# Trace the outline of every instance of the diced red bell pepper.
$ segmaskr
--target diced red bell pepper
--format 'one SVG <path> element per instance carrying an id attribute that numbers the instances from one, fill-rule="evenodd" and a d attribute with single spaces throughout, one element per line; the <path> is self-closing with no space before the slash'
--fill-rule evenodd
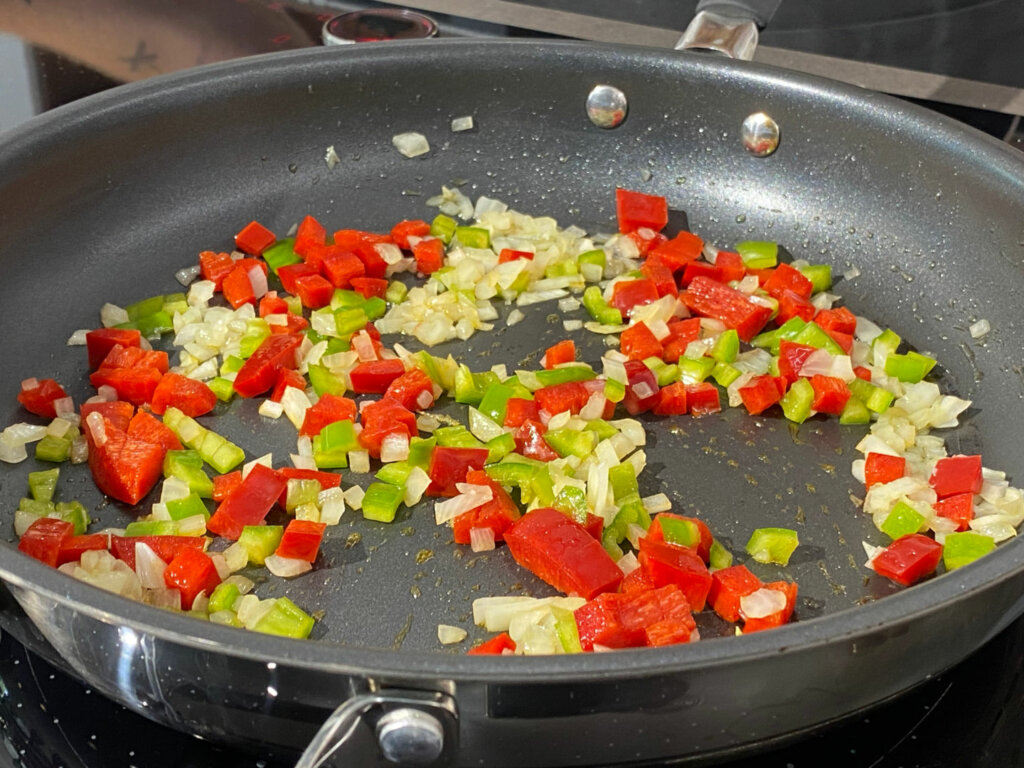
<path id="1" fill-rule="evenodd" d="M 319 274 L 299 276 L 295 281 L 295 293 L 300 299 L 303 306 L 312 309 L 318 309 L 326 306 L 330 303 L 334 290 L 332 283 Z"/>
<path id="2" fill-rule="evenodd" d="M 663 360 L 670 363 L 676 363 L 683 355 L 690 342 L 700 339 L 701 325 L 700 318 L 689 318 L 684 320 L 673 321 L 668 324 L 669 330 L 669 336 L 662 340 L 664 347 Z"/>
<path id="3" fill-rule="evenodd" d="M 646 194 L 621 188 L 616 188 L 616 209 L 619 232 L 628 233 L 643 227 L 648 228 L 657 232 L 664 228 L 668 222 L 668 205 L 665 197 Z"/>
<path id="4" fill-rule="evenodd" d="M 297 294 L 297 282 L 299 278 L 321 274 L 318 268 L 306 262 L 296 262 L 298 263 L 284 265 L 278 268 L 277 274 L 285 291 L 292 294 Z"/>
<path id="5" fill-rule="evenodd" d="M 514 653 L 516 649 L 516 643 L 507 632 L 502 632 L 494 637 L 474 647 L 467 651 L 467 655 L 503 655 L 506 650 Z"/>
<path id="6" fill-rule="evenodd" d="M 328 249 L 324 254 L 320 263 L 320 269 L 322 273 L 331 283 L 336 288 L 345 289 L 349 288 L 353 279 L 364 277 L 366 270 L 361 259 L 353 253 L 333 247 Z"/>
<path id="7" fill-rule="evenodd" d="M 689 641 L 696 625 L 683 592 L 673 585 L 663 587 L 616 593 L 603 593 L 574 612 L 583 650 L 594 650 L 595 645 L 611 648 L 658 646 Z"/>
<path id="8" fill-rule="evenodd" d="M 353 251 L 363 263 L 366 271 L 366 277 L 375 278 L 385 278 L 388 265 L 376 248 L 377 243 L 366 242 L 357 246 Z"/>
<path id="9" fill-rule="evenodd" d="M 102 328 L 87 332 L 86 339 L 88 358 L 88 363 L 90 370 L 94 370 L 100 366 L 114 346 L 119 344 L 125 347 L 141 347 L 141 333 L 137 330 L 110 328 Z"/>
<path id="10" fill-rule="evenodd" d="M 326 523 L 303 520 L 291 519 L 286 526 L 280 542 L 274 554 L 280 557 L 303 560 L 311 563 L 316 559 L 326 527 Z"/>
<path id="11" fill-rule="evenodd" d="M 576 415 L 587 403 L 591 394 L 583 382 L 573 381 L 541 388 L 534 392 L 534 399 L 539 408 L 552 415 L 568 411 Z"/>
<path id="12" fill-rule="evenodd" d="M 543 438 L 546 428 L 540 421 L 528 418 L 512 432 L 516 445 L 516 451 L 524 456 L 546 462 L 557 460 L 559 456 L 547 443 Z"/>
<path id="13" fill-rule="evenodd" d="M 465 482 L 477 485 L 484 485 L 491 488 L 493 494 L 491 499 L 483 504 L 458 516 L 452 521 L 454 541 L 459 544 L 471 544 L 471 530 L 475 528 L 488 528 L 493 532 L 495 542 L 502 541 L 505 533 L 521 516 L 518 506 L 500 484 L 494 481 L 483 470 L 472 470 L 467 472 Z"/>
<path id="14" fill-rule="evenodd" d="M 610 648 L 640 647 L 646 644 L 646 635 L 642 627 L 634 626 L 626 626 L 622 619 L 620 610 L 622 605 L 633 596 L 645 594 L 642 592 L 620 593 L 604 592 L 574 611 L 575 618 L 582 648 L 586 651 L 593 651 L 595 645 Z"/>
<path id="15" fill-rule="evenodd" d="M 181 450 L 183 446 L 174 432 L 161 421 L 153 416 L 148 411 L 140 410 L 132 418 L 126 430 L 129 437 L 162 446 L 166 450 Z"/>
<path id="16" fill-rule="evenodd" d="M 893 542 L 874 558 L 871 565 L 876 572 L 904 586 L 910 586 L 934 571 L 942 557 L 942 545 L 933 539 L 920 534 L 914 533 L 902 537 Z"/>
<path id="17" fill-rule="evenodd" d="M 405 367 L 402 361 L 397 359 L 367 361 L 359 363 L 349 374 L 352 390 L 357 393 L 381 394 L 385 393 L 391 384 L 405 373 Z"/>
<path id="18" fill-rule="evenodd" d="M 692 416 L 699 417 L 720 412 L 721 408 L 719 392 L 715 386 L 707 381 L 693 384 L 686 384 L 687 403 L 689 412 Z"/>
<path id="19" fill-rule="evenodd" d="M 780 342 L 778 363 L 779 373 L 791 384 L 800 378 L 800 372 L 807 358 L 815 351 L 815 347 L 782 339 Z"/>
<path id="20" fill-rule="evenodd" d="M 355 277 L 350 280 L 351 288 L 365 298 L 385 298 L 388 286 L 388 282 L 385 278 L 363 277 Z"/>
<path id="21" fill-rule="evenodd" d="M 223 280 L 221 286 L 224 297 L 232 307 L 236 309 L 246 303 L 256 304 L 256 297 L 249 273 L 249 267 L 239 262 L 232 269 Z"/>
<path id="22" fill-rule="evenodd" d="M 146 543 L 160 559 L 167 563 L 171 562 L 182 550 L 192 549 L 200 552 L 204 551 L 208 541 L 207 537 L 168 535 L 138 536 L 124 537 L 113 535 L 110 539 L 110 549 L 113 555 L 124 562 L 134 570 L 136 565 L 136 543 Z"/>
<path id="23" fill-rule="evenodd" d="M 656 260 L 664 264 L 673 272 L 677 272 L 688 264 L 701 256 L 704 245 L 703 240 L 695 234 L 681 230 L 676 236 L 652 249 L 647 260 Z"/>
<path id="24" fill-rule="evenodd" d="M 288 368 L 280 368 L 277 372 L 276 380 L 269 399 L 280 403 L 285 391 L 288 387 L 293 387 L 304 391 L 307 384 L 305 378 L 295 370 Z"/>
<path id="25" fill-rule="evenodd" d="M 379 458 L 383 439 L 390 434 L 402 433 L 411 437 L 418 434 L 415 414 L 393 398 L 384 397 L 379 400 L 367 402 L 361 405 L 360 416 L 364 428 L 359 435 L 360 444 L 375 458 Z"/>
<path id="26" fill-rule="evenodd" d="M 727 328 L 735 329 L 742 340 L 749 342 L 763 327 L 772 314 L 772 310 L 766 306 L 752 302 L 745 294 L 729 286 L 704 277 L 697 277 L 690 284 L 680 297 L 689 310 L 699 315 L 715 318 L 723 322 Z"/>
<path id="27" fill-rule="evenodd" d="M 241 470 L 235 470 L 221 475 L 217 475 L 212 478 L 213 486 L 212 496 L 213 500 L 219 502 L 225 499 L 241 484 L 242 478 Z"/>
<path id="28" fill-rule="evenodd" d="M 190 417 L 196 417 L 211 412 L 217 403 L 217 396 L 204 382 L 175 373 L 169 372 L 162 377 L 157 385 L 149 402 L 154 413 L 163 414 L 167 407 L 174 406 Z"/>
<path id="29" fill-rule="evenodd" d="M 650 329 L 645 322 L 637 322 L 626 329 L 620 336 L 620 351 L 631 360 L 641 361 L 650 357 L 661 358 L 664 352 L 662 344 Z"/>
<path id="30" fill-rule="evenodd" d="M 601 541 L 604 528 L 604 518 L 587 511 L 585 521 L 583 524 L 584 529 L 596 540 Z"/>
<path id="31" fill-rule="evenodd" d="M 417 270 L 423 274 L 428 275 L 434 273 L 443 266 L 445 250 L 443 241 L 437 238 L 431 238 L 418 241 L 412 249 L 413 255 L 417 265 Z"/>
<path id="32" fill-rule="evenodd" d="M 208 522 L 207 527 L 213 533 L 236 541 L 246 525 L 260 525 L 287 486 L 287 480 L 276 471 L 261 464 L 255 464 L 239 485 L 219 506 Z"/>
<path id="33" fill-rule="evenodd" d="M 498 260 L 499 264 L 517 260 L 534 260 L 534 252 L 504 248 L 500 251 Z"/>
<path id="34" fill-rule="evenodd" d="M 854 338 L 852 334 L 843 333 L 836 330 L 826 331 L 826 332 L 832 340 L 836 342 L 846 355 L 850 355 L 852 352 Z"/>
<path id="35" fill-rule="evenodd" d="M 85 427 L 90 436 L 88 461 L 96 485 L 104 494 L 129 504 L 137 504 L 153 487 L 162 475 L 162 465 L 166 450 L 163 446 L 131 437 L 108 420 L 97 414 L 98 424 L 88 418 Z"/>
<path id="36" fill-rule="evenodd" d="M 626 233 L 626 237 L 636 244 L 640 257 L 646 257 L 650 251 L 660 245 L 668 241 L 668 237 L 650 228 L 641 228 L 630 232 Z"/>
<path id="37" fill-rule="evenodd" d="M 274 385 L 280 368 L 294 368 L 296 352 L 302 341 L 302 335 L 273 334 L 264 340 L 256 350 L 246 361 L 236 375 L 233 386 L 235 391 L 243 397 L 251 397 L 264 393 Z"/>
<path id="38" fill-rule="evenodd" d="M 438 446 L 432 451 L 428 472 L 431 482 L 426 491 L 427 496 L 457 496 L 456 483 L 466 482 L 467 473 L 473 470 L 482 470 L 489 453 L 488 449 L 484 448 Z"/>
<path id="39" fill-rule="evenodd" d="M 830 333 L 836 331 L 845 334 L 851 334 L 855 333 L 856 327 L 856 317 L 850 310 L 845 307 L 837 307 L 839 308 L 825 309 L 821 310 L 814 316 L 814 322 L 825 331 Z"/>
<path id="40" fill-rule="evenodd" d="M 711 608 L 726 621 L 735 622 L 739 620 L 740 616 L 739 607 L 741 598 L 751 594 L 763 586 L 762 581 L 744 565 L 740 564 L 718 570 L 712 573 L 712 581 L 707 601 Z"/>
<path id="41" fill-rule="evenodd" d="M 161 350 L 144 350 L 138 347 L 124 346 L 117 343 L 108 353 L 97 370 L 109 368 L 153 368 L 164 374 L 169 370 L 169 361 L 168 354 Z"/>
<path id="42" fill-rule="evenodd" d="M 940 499 L 960 493 L 969 493 L 976 494 L 980 492 L 983 480 L 982 475 L 982 460 L 980 455 L 955 455 L 939 459 L 936 463 L 929 480 L 930 484 Z"/>
<path id="43" fill-rule="evenodd" d="M 751 415 L 759 414 L 779 401 L 781 397 L 778 387 L 773 377 L 769 375 L 754 376 L 744 387 L 739 388 L 738 393 L 745 407 Z"/>
<path id="44" fill-rule="evenodd" d="M 168 564 L 164 572 L 164 580 L 169 589 L 177 588 L 181 594 L 182 609 L 190 610 L 196 597 L 203 592 L 208 597 L 221 581 L 219 574 L 212 560 L 206 553 L 196 549 L 184 548 Z"/>
<path id="45" fill-rule="evenodd" d="M 551 370 L 561 364 L 575 362 L 576 350 L 574 341 L 570 339 L 565 339 L 548 348 L 545 353 L 543 360 L 543 367 L 547 370 Z"/>
<path id="46" fill-rule="evenodd" d="M 714 540 L 712 532 L 705 522 L 699 519 L 666 512 L 662 512 L 655 517 L 647 533 L 647 537 L 654 541 L 665 541 L 664 531 L 661 521 L 670 519 L 688 523 L 696 533 L 696 539 L 691 547 L 705 563 L 709 563 L 710 550 Z M 672 541 L 668 543 L 684 546 L 681 542 Z"/>
<path id="47" fill-rule="evenodd" d="M 287 314 L 289 310 L 288 304 L 284 298 L 279 297 L 276 291 L 268 291 L 264 296 L 260 298 L 258 305 L 258 317 L 265 318 L 270 315 L 283 314 Z"/>
<path id="48" fill-rule="evenodd" d="M 401 248 L 405 250 L 410 250 L 411 246 L 409 242 L 410 237 L 424 238 L 428 236 L 430 232 L 431 226 L 428 222 L 421 220 L 404 220 L 394 225 L 390 232 L 391 239 Z"/>
<path id="49" fill-rule="evenodd" d="M 87 439 L 91 441 L 91 431 L 84 428 L 87 422 L 88 415 L 93 412 L 97 412 L 110 422 L 115 428 L 127 432 L 136 409 L 129 402 L 117 400 L 118 401 L 99 401 L 83 403 L 79 410 L 80 419 Z"/>
<path id="50" fill-rule="evenodd" d="M 681 415 L 687 412 L 687 400 L 686 385 L 681 382 L 674 382 L 659 390 L 657 402 L 651 410 L 657 415 Z"/>
<path id="51" fill-rule="evenodd" d="M 855 375 L 859 378 L 870 382 L 872 378 L 871 370 L 864 366 L 855 366 L 853 370 Z"/>
<path id="52" fill-rule="evenodd" d="M 269 327 L 272 334 L 295 334 L 306 330 L 309 326 L 309 322 L 303 316 L 291 313 L 284 314 L 284 322 L 276 322 L 279 318 L 275 318 L 275 322 L 269 322 Z"/>
<path id="53" fill-rule="evenodd" d="M 424 410 L 431 407 L 434 402 L 434 385 L 432 379 L 421 368 L 413 368 L 401 374 L 388 385 L 385 395 L 394 399 L 410 410 Z"/>
<path id="54" fill-rule="evenodd" d="M 202 251 L 199 255 L 200 272 L 204 280 L 213 282 L 217 291 L 221 290 L 224 278 L 231 272 L 235 265 L 234 261 L 229 254 L 224 252 Z"/>
<path id="55" fill-rule="evenodd" d="M 672 270 L 665 264 L 662 261 L 648 258 L 641 266 L 641 273 L 653 282 L 660 298 L 667 295 L 678 296 L 678 290 Z"/>
<path id="56" fill-rule="evenodd" d="M 296 231 L 293 248 L 296 254 L 305 257 L 315 246 L 323 246 L 326 242 L 326 229 L 318 220 L 310 215 L 306 215 L 300 223 Z"/>
<path id="57" fill-rule="evenodd" d="M 938 515 L 952 520 L 956 522 L 958 531 L 968 530 L 970 521 L 974 518 L 974 494 L 969 492 L 954 494 L 938 500 L 933 506 Z"/>
<path id="58" fill-rule="evenodd" d="M 656 376 L 644 363 L 638 360 L 627 360 L 624 365 L 627 376 L 627 382 L 623 404 L 629 414 L 634 415 L 651 410 L 659 403 L 659 388 Z"/>
<path id="59" fill-rule="evenodd" d="M 814 391 L 812 409 L 818 412 L 836 415 L 841 414 L 851 396 L 849 388 L 845 381 L 841 378 L 816 374 L 809 379 Z"/>
<path id="60" fill-rule="evenodd" d="M 251 221 L 234 237 L 237 249 L 252 256 L 259 256 L 276 241 L 276 237 L 272 231 L 255 221 Z"/>
<path id="61" fill-rule="evenodd" d="M 811 302 L 790 291 L 784 291 L 778 300 L 778 309 L 774 318 L 777 325 L 782 325 L 794 317 L 798 317 L 807 322 L 812 320 L 817 310 Z"/>
<path id="62" fill-rule="evenodd" d="M 16 398 L 26 410 L 36 415 L 51 419 L 56 418 L 56 411 L 53 401 L 67 397 L 67 393 L 56 380 L 49 378 L 32 381 L 34 385 L 26 388 L 24 381 L 21 389 Z"/>
<path id="63" fill-rule="evenodd" d="M 525 421 L 530 420 L 540 423 L 540 408 L 535 400 L 529 400 L 522 398 L 510 398 L 506 404 L 506 411 L 503 426 L 516 428 L 522 425 Z"/>
<path id="64" fill-rule="evenodd" d="M 893 456 L 881 453 L 869 452 L 865 459 L 864 471 L 866 488 L 870 489 L 873 485 L 889 483 L 904 476 L 906 468 L 906 459 L 901 456 Z"/>
<path id="65" fill-rule="evenodd" d="M 778 611 L 767 616 L 755 618 L 745 618 L 743 628 L 745 634 L 772 628 L 780 626 L 788 622 L 795 608 L 798 589 L 796 582 L 779 581 L 763 584 L 764 589 L 771 589 L 781 592 L 786 598 L 785 606 Z"/>
<path id="66" fill-rule="evenodd" d="M 79 561 L 84 553 L 88 551 L 109 550 L 110 536 L 106 534 L 95 533 L 93 534 L 73 535 L 64 540 L 59 549 L 57 560 L 57 567 L 66 563 Z"/>
<path id="67" fill-rule="evenodd" d="M 361 245 L 393 242 L 390 235 L 359 230 L 351 229 L 336 230 L 333 234 L 333 239 L 335 244 L 353 251 Z"/>
<path id="68" fill-rule="evenodd" d="M 697 277 L 704 277 L 717 282 L 725 282 L 723 270 L 717 265 L 702 261 L 694 261 L 685 265 L 685 267 L 679 281 L 681 286 L 686 287 Z"/>
<path id="69" fill-rule="evenodd" d="M 719 251 L 716 256 L 715 265 L 719 270 L 720 278 L 722 282 L 740 281 L 746 274 L 746 269 L 742 257 L 737 253 L 725 251 Z"/>
<path id="70" fill-rule="evenodd" d="M 768 294 L 778 299 L 788 290 L 805 300 L 809 299 L 813 292 L 813 283 L 797 269 L 786 263 L 780 263 L 762 287 Z"/>
<path id="71" fill-rule="evenodd" d="M 609 304 L 621 311 L 623 317 L 627 317 L 630 311 L 636 306 L 645 305 L 657 301 L 660 297 L 654 281 L 647 278 L 619 281 L 614 284 Z"/>
<path id="72" fill-rule="evenodd" d="M 18 550 L 52 567 L 57 567 L 59 563 L 59 554 L 62 547 L 73 535 L 74 526 L 68 522 L 53 518 L 41 517 L 31 523 L 19 540 Z"/>
<path id="73" fill-rule="evenodd" d="M 642 568 L 637 567 L 625 576 L 620 586 L 620 592 L 628 594 L 655 589 L 655 585 L 650 578 Z"/>
<path id="74" fill-rule="evenodd" d="M 657 587 L 674 584 L 681 589 L 692 609 L 696 611 L 703 610 L 711 584 L 711 576 L 704 562 L 696 551 L 690 548 L 651 540 L 644 536 L 640 541 L 639 561 L 641 566 Z"/>
<path id="75" fill-rule="evenodd" d="M 315 404 L 306 410 L 304 419 L 299 432 L 300 436 L 307 436 L 312 437 L 318 435 L 323 428 L 329 424 L 344 420 L 355 421 L 357 416 L 357 407 L 355 401 L 349 398 L 328 393 L 324 393 Z"/>
<path id="76" fill-rule="evenodd" d="M 623 577 L 623 573 L 597 540 L 590 536 L 584 528 L 566 515 L 553 508 L 540 508 L 527 513 L 505 533 L 505 540 L 514 559 L 522 566 L 555 588 L 567 594 L 575 594 L 589 600 L 601 593 L 616 590 Z"/>

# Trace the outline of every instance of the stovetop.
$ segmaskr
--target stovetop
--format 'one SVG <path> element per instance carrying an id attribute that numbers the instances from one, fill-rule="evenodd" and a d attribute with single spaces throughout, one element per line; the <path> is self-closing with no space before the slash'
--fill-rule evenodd
<path id="1" fill-rule="evenodd" d="M 322 23 L 335 14 L 359 8 L 392 6 L 367 2 L 276 2 L 272 0 L 0 0 L 0 134 L 39 113 L 124 82 L 227 58 L 319 44 Z M 874 86 L 947 114 L 1024 151 L 1024 45 L 1024 3 L 1014 0 L 861 0 L 853 4 L 786 0 L 762 39 L 765 60 L 790 62 L 840 79 Z M 759 755 L 718 762 L 730 768 L 941 768 L 1024 767 L 1024 744 L 1018 720 L 1024 709 L 1024 619 L 1019 619 L 961 664 L 869 712 L 782 745 L 765 745 Z M 294 764 L 294 755 L 228 749 L 171 730 L 105 699 L 4 631 L 0 633 L 0 765 L 23 768 L 164 767 L 282 768 Z M 663 44 L 685 26 L 696 0 L 587 0 L 522 0 L 410 0 L 407 6 L 427 12 L 438 21 L 441 36 L 572 36 L 582 14 L 595 23 L 585 25 L 586 37 Z M 0 601 L 0 612 L 16 611 L 9 598 Z"/>

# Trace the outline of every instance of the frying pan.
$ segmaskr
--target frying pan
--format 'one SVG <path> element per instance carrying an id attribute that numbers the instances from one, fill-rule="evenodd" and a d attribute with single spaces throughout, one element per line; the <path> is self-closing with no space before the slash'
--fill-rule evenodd
<path id="1" fill-rule="evenodd" d="M 176 289 L 172 275 L 206 248 L 228 249 L 231 235 L 253 217 L 281 232 L 309 212 L 331 227 L 378 229 L 430 214 L 422 202 L 446 183 L 601 232 L 613 230 L 616 185 L 664 195 L 694 230 L 716 244 L 771 236 L 797 256 L 830 263 L 838 276 L 855 266 L 860 276 L 836 282 L 849 307 L 899 331 L 914 347 L 938 356 L 941 388 L 975 401 L 959 428 L 944 434 L 951 454 L 983 452 L 986 464 L 1024 478 L 1021 356 L 1024 163 L 1006 147 L 946 119 L 876 94 L 749 63 L 588 44 L 461 40 L 288 53 L 227 63 L 128 86 L 49 113 L 8 136 L 0 151 L 0 257 L 3 261 L 5 424 L 23 419 L 12 397 L 25 376 L 52 376 L 68 384 L 84 380 L 85 355 L 63 345 L 73 329 L 96 325 L 97 308 Z M 821 726 L 884 700 L 959 661 L 1021 613 L 1024 545 L 1012 540 L 974 564 L 905 591 L 889 586 L 864 568 L 860 541 L 881 542 L 849 496 L 860 491 L 848 472 L 861 431 L 816 419 L 794 428 L 771 414 L 753 419 L 730 409 L 719 416 L 652 423 L 643 493 L 666 491 L 679 511 L 696 512 L 737 553 L 755 526 L 796 527 L 802 543 L 785 574 L 801 584 L 796 623 L 768 632 L 719 639 L 723 629 L 702 618 L 702 642 L 664 649 L 539 658 L 474 658 L 436 644 L 437 623 L 469 625 L 471 600 L 486 594 L 550 593 L 500 550 L 478 556 L 458 551 L 422 508 L 387 526 L 348 516 L 330 536 L 315 572 L 284 585 L 270 577 L 260 590 L 324 612 L 313 641 L 297 642 L 212 625 L 101 593 L 0 545 L 0 574 L 36 629 L 6 620 L 37 647 L 45 640 L 89 685 L 157 721 L 208 738 L 248 745 L 308 749 L 303 766 L 332 754 L 358 766 L 391 757 L 463 765 L 559 765 L 718 758 Z M 521 368 L 563 332 L 552 307 L 540 306 L 521 325 L 435 349 L 482 369 L 501 361 Z M 251 455 L 289 450 L 295 431 L 257 416 L 255 402 L 226 407 L 216 426 Z M 583 104 L 596 83 L 613 84 L 629 98 L 629 118 L 613 131 L 593 126 Z M 85 502 L 100 525 L 123 524 L 133 512 L 99 496 L 84 472 L 67 472 L 60 493 Z M 783 140 L 774 155 L 757 159 L 738 140 L 744 118 L 764 110 L 781 125 Z M 425 158 L 405 159 L 391 148 L 390 136 L 410 129 L 426 134 L 433 149 Z M 2 506 L 14 509 L 32 460 L 0 474 Z M 981 341 L 971 339 L 966 326 L 984 316 L 994 329 Z M 473 114 L 476 131 L 452 135 L 450 119 Z M 332 144 L 343 161 L 330 170 L 323 153 Z"/>

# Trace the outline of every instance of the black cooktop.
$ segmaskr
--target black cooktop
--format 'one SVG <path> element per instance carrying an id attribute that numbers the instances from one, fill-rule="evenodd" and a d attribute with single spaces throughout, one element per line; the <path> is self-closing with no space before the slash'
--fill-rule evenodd
<path id="1" fill-rule="evenodd" d="M 225 58 L 319 44 L 323 21 L 338 12 L 386 4 L 339 2 L 304 3 L 267 0 L 46 0 L 0 0 L 0 132 L 41 112 L 123 82 Z M 738 768 L 968 768 L 1024 766 L 1024 742 L 1018 720 L 1024 709 L 1024 619 L 1019 619 L 960 665 L 867 712 L 785 744 L 763 745 L 758 755 L 719 759 L 715 764 Z M 23 632 L 0 631 L 0 724 L 5 748 L 0 750 L 0 765 L 24 768 L 163 767 L 281 768 L 295 764 L 296 755 L 222 747 L 169 729 L 109 701 L 18 641 Z M 1016 0 L 864 0 L 854 3 L 786 0 L 762 40 L 766 45 L 1017 88 L 1024 88 L 1024 3 Z M 506 2 L 489 3 L 492 20 L 473 19 L 453 13 L 433 13 L 443 35 L 537 36 L 538 24 L 531 24 L 530 8 L 553 9 L 645 25 L 680 28 L 693 10 L 695 0 L 524 0 L 520 27 L 493 21 Z M 943 102 L 938 96 L 917 100 L 1024 150 L 1024 132 L 1019 115 Z M 25 630 L 24 618 L 0 586 L 0 624 Z M 472 2 L 422 0 L 412 5 L 472 9 Z"/>

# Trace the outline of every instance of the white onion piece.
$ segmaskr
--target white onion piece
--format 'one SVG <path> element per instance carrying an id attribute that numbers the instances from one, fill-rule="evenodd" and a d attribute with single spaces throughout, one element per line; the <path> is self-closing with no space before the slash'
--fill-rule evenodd
<path id="1" fill-rule="evenodd" d="M 390 433 L 384 437 L 381 446 L 381 461 L 385 463 L 403 461 L 408 458 L 409 454 L 410 443 L 408 433 Z"/>
<path id="2" fill-rule="evenodd" d="M 347 457 L 350 471 L 357 474 L 367 474 L 370 470 L 370 457 L 368 452 L 364 450 L 356 450 L 348 452 Z"/>
<path id="3" fill-rule="evenodd" d="M 465 483 L 457 483 L 456 488 L 459 494 L 444 501 L 435 503 L 435 523 L 441 525 L 446 523 L 462 514 L 480 506 L 493 498 L 493 492 L 490 487 Z"/>
<path id="4" fill-rule="evenodd" d="M 219 579 L 222 581 L 232 574 L 232 570 L 228 563 L 226 556 L 223 552 L 207 552 L 208 556 L 213 563 L 217 571 Z"/>
<path id="5" fill-rule="evenodd" d="M 467 637 L 468 633 L 465 629 L 451 625 L 439 624 L 437 628 L 437 634 L 439 642 L 444 645 L 448 645 L 461 642 Z"/>
<path id="6" fill-rule="evenodd" d="M 493 529 L 486 527 L 475 527 L 470 529 L 470 540 L 471 550 L 474 552 L 490 551 L 495 549 L 495 538 Z"/>
<path id="7" fill-rule="evenodd" d="M 472 130 L 474 126 L 474 120 L 472 116 L 460 116 L 452 119 L 451 124 L 451 132 L 462 132 Z"/>
<path id="8" fill-rule="evenodd" d="M 110 303 L 106 303 L 101 307 L 100 314 L 101 322 L 103 326 L 109 328 L 120 324 L 129 322 L 130 319 L 126 310 L 116 305 Z"/>
<path id="9" fill-rule="evenodd" d="M 248 565 L 248 550 L 243 546 L 235 542 L 224 550 L 223 554 L 224 560 L 230 572 L 233 573 L 242 569 Z"/>
<path id="10" fill-rule="evenodd" d="M 633 571 L 640 567 L 640 565 L 636 555 L 632 552 L 628 552 L 615 563 L 622 570 L 623 574 L 627 575 Z"/>
<path id="11" fill-rule="evenodd" d="M 320 511 L 320 522 L 330 525 L 338 525 L 345 511 L 345 505 L 344 492 L 338 487 L 330 488 L 324 489 L 318 494 L 317 501 Z"/>
<path id="12" fill-rule="evenodd" d="M 762 587 L 754 592 L 740 598 L 739 610 L 741 617 L 746 620 L 764 618 L 785 609 L 787 600 L 784 593 L 773 588 Z"/>
<path id="13" fill-rule="evenodd" d="M 392 136 L 392 143 L 397 150 L 406 158 L 411 158 L 425 154 L 430 150 L 429 144 L 425 136 L 416 132 L 407 132 Z"/>
<path id="14" fill-rule="evenodd" d="M 270 572 L 276 576 L 284 578 L 290 578 L 304 574 L 312 570 L 312 564 L 307 561 L 295 558 L 287 558 L 276 555 L 270 555 L 265 558 L 265 565 Z"/>
<path id="15" fill-rule="evenodd" d="M 255 298 L 259 299 L 268 293 L 268 282 L 267 277 L 262 268 L 258 265 L 250 268 L 247 272 L 253 291 Z"/>
<path id="16" fill-rule="evenodd" d="M 470 405 L 469 410 L 469 430 L 476 437 L 485 443 L 492 439 L 503 435 L 505 432 L 504 428 L 474 407 Z"/>
<path id="17" fill-rule="evenodd" d="M 284 412 L 281 402 L 272 400 L 267 397 L 260 405 L 257 412 L 262 416 L 276 420 L 282 416 Z"/>
<path id="18" fill-rule="evenodd" d="M 643 497 L 642 502 L 645 508 L 649 514 L 654 514 L 671 511 L 672 506 L 671 501 L 665 493 L 658 493 L 649 496 Z"/>
<path id="19" fill-rule="evenodd" d="M 83 346 L 87 344 L 86 337 L 89 331 L 88 329 L 78 329 L 71 334 L 66 342 L 66 346 Z"/>
<path id="20" fill-rule="evenodd" d="M 281 398 L 281 405 L 285 415 L 297 429 L 301 428 L 305 418 L 307 410 L 312 407 L 312 403 L 309 398 L 303 390 L 296 387 L 287 386 L 284 391 Z"/>
<path id="21" fill-rule="evenodd" d="M 177 270 L 175 273 L 175 279 L 183 286 L 188 286 L 200 276 L 201 270 L 199 265 L 197 264 Z"/>

